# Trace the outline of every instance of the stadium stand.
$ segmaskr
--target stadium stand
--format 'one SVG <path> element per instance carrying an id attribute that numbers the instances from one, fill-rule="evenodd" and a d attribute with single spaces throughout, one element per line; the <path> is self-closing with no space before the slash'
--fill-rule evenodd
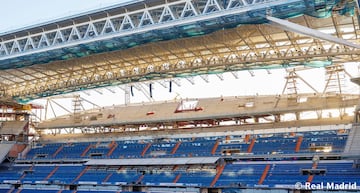
<path id="1" fill-rule="evenodd" d="M 15 160 L 14 165 L 0 167 L 0 181 L 2 185 L 0 192 L 87 192 L 95 190 L 110 192 L 135 191 L 146 190 L 142 187 L 162 188 L 169 191 L 175 187 L 220 189 L 225 192 L 237 188 L 258 188 L 293 189 L 295 183 L 311 181 L 313 183 L 330 182 L 341 184 L 344 178 L 352 183 L 359 183 L 360 169 L 350 160 L 339 160 L 340 153 L 344 150 L 349 133 L 349 128 L 341 131 L 332 129 L 333 130 L 315 130 L 299 132 L 288 132 L 236 135 L 222 135 L 202 137 L 177 137 L 130 140 L 108 140 L 89 142 L 41 142 L 34 144 L 32 149 L 26 155 Z M 313 155 L 332 157 L 332 160 L 325 159 L 315 160 Z M 21 189 L 15 188 L 19 185 L 21 185 Z M 253 146 L 251 151 L 248 149 Z"/>
<path id="2" fill-rule="evenodd" d="M 207 74 L 215 73 L 223 80 L 222 73 L 229 72 L 237 79 L 237 71 L 259 69 L 287 68 L 287 81 L 296 84 L 296 78 L 301 78 L 294 74 L 297 67 L 327 67 L 328 83 L 342 82 L 331 78 L 332 72 L 345 72 L 341 63 L 358 59 L 358 38 L 359 1 L 341 0 L 326 1 L 322 0 L 224 0 L 190 0 L 150 1 L 140 0 L 77 15 L 0 34 L 0 64 L 1 72 L 0 105 L 4 109 L 0 117 L 0 193 L 119 193 L 136 192 L 229 193 L 248 192 L 293 193 L 310 192 L 314 190 L 348 192 L 360 191 L 359 130 L 360 110 L 353 107 L 359 105 L 359 95 L 333 92 L 320 92 L 300 94 L 295 86 L 285 86 L 282 94 L 194 99 L 177 99 L 160 102 L 118 105 L 107 108 L 103 107 L 81 111 L 80 97 L 73 101 L 73 110 L 69 114 L 31 124 L 29 111 L 33 105 L 14 104 L 4 97 L 25 103 L 38 98 L 109 86 L 118 86 L 129 83 L 124 89 L 128 100 L 133 91 L 133 84 L 148 80 L 153 81 L 163 78 L 169 78 L 169 87 L 177 82 L 171 78 L 184 77 L 192 83 L 191 76 L 198 75 L 207 82 Z M 339 117 L 324 116 L 322 111 L 339 110 Z M 334 37 L 320 31 L 332 31 Z M 37 132 L 29 133 L 30 126 Z M 315 114 L 310 119 L 307 114 Z M 148 91 L 152 92 L 151 82 Z M 287 88 L 291 93 L 284 94 Z M 326 188 L 316 186 L 325 184 Z"/>
<path id="3" fill-rule="evenodd" d="M 46 159 L 81 159 L 88 158 L 92 159 L 125 158 L 140 158 L 163 157 L 193 157 L 216 156 L 229 156 L 243 154 L 261 155 L 264 154 L 295 154 L 320 152 L 335 153 L 343 152 L 349 132 L 339 135 L 336 130 L 328 130 L 330 131 L 303 132 L 297 133 L 293 136 L 288 133 L 266 134 L 252 135 L 247 141 L 245 136 L 225 136 L 194 138 L 151 139 L 146 142 L 142 140 L 84 142 L 60 143 L 40 143 L 33 147 L 31 151 L 23 159 L 37 160 Z M 252 145 L 251 151 L 248 151 Z"/>

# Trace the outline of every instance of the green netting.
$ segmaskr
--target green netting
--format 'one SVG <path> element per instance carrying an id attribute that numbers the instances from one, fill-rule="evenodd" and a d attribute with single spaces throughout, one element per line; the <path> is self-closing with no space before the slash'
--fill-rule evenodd
<path id="1" fill-rule="evenodd" d="M 321 18 L 330 17 L 333 13 L 341 15 L 345 15 L 352 16 L 354 13 L 354 9 L 356 5 L 356 2 L 354 1 L 333 0 L 307 0 L 305 2 L 307 6 L 307 10 L 305 14 L 315 17 Z"/>

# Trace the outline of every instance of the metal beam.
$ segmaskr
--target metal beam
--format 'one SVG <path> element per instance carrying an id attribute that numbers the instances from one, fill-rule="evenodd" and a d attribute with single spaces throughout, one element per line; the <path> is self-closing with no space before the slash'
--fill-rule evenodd
<path id="1" fill-rule="evenodd" d="M 172 2 L 167 2 L 163 4 L 138 10 L 131 11 L 108 17 L 88 21 L 67 26 L 21 37 L 15 37 L 0 43 L 0 59 L 6 59 L 54 50 L 66 47 L 70 47 L 93 42 L 100 41 L 117 37 L 122 37 L 146 32 L 156 30 L 170 28 L 174 26 L 192 24 L 197 22 L 204 21 L 230 15 L 235 15 L 248 12 L 250 10 L 257 10 L 291 3 L 302 2 L 299 0 L 268 0 L 264 2 L 253 1 L 245 6 L 224 6 L 226 7 L 216 6 L 218 10 L 208 9 L 201 13 L 196 1 L 188 0 L 180 0 Z M 159 17 L 161 15 L 150 15 L 156 13 L 154 10 L 170 11 L 177 18 L 174 20 L 168 20 L 165 22 L 156 21 L 150 22 L 145 26 L 143 21 L 146 17 L 147 19 Z M 101 23 L 103 27 L 97 31 L 106 31 L 111 25 L 115 26 L 112 20 L 115 20 L 122 23 L 120 27 L 115 33 L 95 33 L 95 23 Z M 33 40 L 41 38 L 36 45 L 32 46 L 31 42 L 37 42 Z M 207 0 L 208 4 L 213 4 L 214 0 Z M 170 5 L 172 8 L 177 7 L 181 9 L 168 9 Z M 6 44 L 13 45 L 9 49 Z M 53 33 L 56 37 L 49 38 Z M 65 32 L 70 32 L 70 34 L 65 34 Z M 24 45 L 20 45 L 22 41 Z"/>
<path id="2" fill-rule="evenodd" d="M 344 45 L 355 48 L 360 49 L 360 45 L 351 42 L 343 39 L 338 38 L 333 36 L 304 26 L 281 19 L 269 16 L 266 16 L 266 19 L 270 21 L 270 24 L 281 28 L 282 29 L 298 33 L 309 36 L 315 38 L 325 40 L 343 45 Z"/>
<path id="3" fill-rule="evenodd" d="M 12 77 L 26 75 L 15 69 L 0 72 L 0 85 L 2 82 L 7 95 L 24 102 L 38 98 L 88 89 L 127 84 L 136 82 L 155 81 L 162 79 L 176 79 L 180 77 L 187 77 L 211 73 L 220 74 L 226 72 L 233 72 L 234 77 L 237 77 L 236 72 L 241 70 L 270 69 L 296 66 L 301 65 L 312 67 L 311 61 L 321 61 L 314 66 L 320 67 L 335 63 L 339 64 L 347 62 L 360 60 L 360 56 L 357 50 L 328 41 L 324 41 L 292 32 L 287 32 L 281 29 L 266 24 L 264 25 L 248 25 L 230 29 L 225 29 L 208 35 L 147 44 L 129 49 L 97 54 L 96 56 L 89 56 L 70 61 L 68 60 L 53 62 L 48 64 L 31 66 L 28 70 L 20 69 L 25 72 L 32 75 L 31 80 L 14 78 Z M 336 22 L 343 37 L 359 40 L 356 29 L 358 28 L 355 17 L 345 17 Z M 335 25 L 330 18 L 317 19 L 303 16 L 291 20 L 297 23 L 307 23 L 308 28 L 315 28 L 319 30 L 331 28 Z M 141 54 L 141 62 L 137 56 Z M 136 68 L 137 74 L 133 73 Z M 290 40 L 295 37 L 295 41 Z"/>

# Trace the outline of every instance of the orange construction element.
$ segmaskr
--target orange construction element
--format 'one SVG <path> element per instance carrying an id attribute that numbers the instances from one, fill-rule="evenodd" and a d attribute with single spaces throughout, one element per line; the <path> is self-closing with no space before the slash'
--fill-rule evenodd
<path id="1" fill-rule="evenodd" d="M 172 171 L 176 171 L 179 167 L 179 165 L 175 165 L 172 170 Z"/>
<path id="2" fill-rule="evenodd" d="M 248 134 L 246 134 L 245 137 L 245 143 L 248 143 L 250 139 L 250 135 Z"/>
<path id="3" fill-rule="evenodd" d="M 107 182 L 113 174 L 114 173 L 109 173 L 104 179 L 102 182 Z"/>
<path id="4" fill-rule="evenodd" d="M 74 179 L 72 183 L 74 183 L 81 178 L 82 175 L 88 170 L 89 166 L 88 165 L 85 169 L 84 167 L 84 171 L 83 169 L 78 176 Z"/>
<path id="5" fill-rule="evenodd" d="M 45 181 L 49 179 L 50 179 L 51 176 L 58 170 L 59 166 L 56 166 L 47 176 L 44 180 Z"/>
<path id="6" fill-rule="evenodd" d="M 144 147 L 143 152 L 142 150 L 141 156 L 144 156 L 149 148 L 151 147 L 151 143 L 148 143 L 146 147 Z"/>
<path id="7" fill-rule="evenodd" d="M 307 182 L 311 183 L 313 181 L 314 175 L 312 174 L 311 173 L 308 177 Z M 317 164 L 315 161 L 312 166 L 312 169 L 317 169 Z"/>
<path id="8" fill-rule="evenodd" d="M 110 145 L 109 144 L 110 149 L 107 154 L 107 156 L 111 156 L 113 152 L 114 152 L 118 145 L 115 141 L 112 141 Z"/>
<path id="9" fill-rule="evenodd" d="M 177 183 L 181 176 L 181 173 L 179 173 L 175 178 L 173 181 L 173 183 Z"/>
<path id="10" fill-rule="evenodd" d="M 93 145 L 89 144 L 86 149 L 82 152 L 81 157 L 82 157 L 86 156 L 87 152 L 93 147 L 91 146 Z"/>
<path id="11" fill-rule="evenodd" d="M 247 153 L 251 153 L 253 148 L 255 144 L 256 139 L 254 137 L 251 141 L 250 145 L 248 146 Z"/>
<path id="12" fill-rule="evenodd" d="M 217 149 L 219 145 L 219 140 L 217 140 L 212 149 L 211 154 L 214 155 L 215 154 Z"/>
<path id="13" fill-rule="evenodd" d="M 270 164 L 267 164 L 266 167 L 265 167 L 261 177 L 258 182 L 258 185 L 262 185 L 263 182 L 267 176 L 268 173 L 270 168 Z"/>
<path id="14" fill-rule="evenodd" d="M 221 175 L 225 167 L 225 164 L 221 166 L 217 166 L 217 172 L 215 176 L 210 185 L 210 187 L 213 187 L 216 183 Z"/>
<path id="15" fill-rule="evenodd" d="M 177 150 L 180 146 L 181 145 L 181 141 L 177 142 L 173 149 L 172 148 L 171 154 L 175 154 Z"/>
<path id="16" fill-rule="evenodd" d="M 139 176 L 138 180 L 135 182 L 138 184 L 141 182 L 145 175 L 144 174 L 140 176 Z"/>
<path id="17" fill-rule="evenodd" d="M 52 157 L 56 157 L 57 154 L 61 151 L 62 151 L 62 150 L 64 147 L 64 145 L 61 145 L 52 156 Z"/>
<path id="18" fill-rule="evenodd" d="M 14 144 L 10 151 L 9 150 L 8 156 L 11 157 L 18 157 L 18 154 L 22 152 L 23 152 L 23 151 L 26 147 L 26 145 L 24 144 Z"/>
<path id="19" fill-rule="evenodd" d="M 303 136 L 299 136 L 297 140 L 296 147 L 295 148 L 295 152 L 299 152 L 300 150 L 301 144 L 303 140 Z"/>

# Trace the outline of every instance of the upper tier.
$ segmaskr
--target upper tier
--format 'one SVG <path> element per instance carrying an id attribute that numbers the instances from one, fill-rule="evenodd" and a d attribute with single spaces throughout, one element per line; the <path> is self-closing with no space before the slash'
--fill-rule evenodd
<path id="1" fill-rule="evenodd" d="M 58 116 L 57 118 L 41 122 L 36 129 L 59 128 L 84 127 L 89 127 L 108 126 L 114 128 L 122 127 L 126 129 L 131 128 L 136 128 L 145 126 L 151 128 L 186 128 L 200 126 L 218 126 L 227 121 L 236 121 L 240 124 L 257 123 L 278 123 L 286 120 L 286 114 L 299 114 L 303 112 L 316 112 L 320 110 L 351 108 L 358 104 L 359 95 L 326 95 L 305 94 L 292 97 L 287 95 L 257 96 L 225 97 L 217 98 L 189 99 L 151 103 L 137 104 L 110 107 L 90 110 L 64 116 Z M 300 116 L 296 115 L 298 120 L 303 118 Z M 346 114 L 342 114 L 342 119 Z"/>

